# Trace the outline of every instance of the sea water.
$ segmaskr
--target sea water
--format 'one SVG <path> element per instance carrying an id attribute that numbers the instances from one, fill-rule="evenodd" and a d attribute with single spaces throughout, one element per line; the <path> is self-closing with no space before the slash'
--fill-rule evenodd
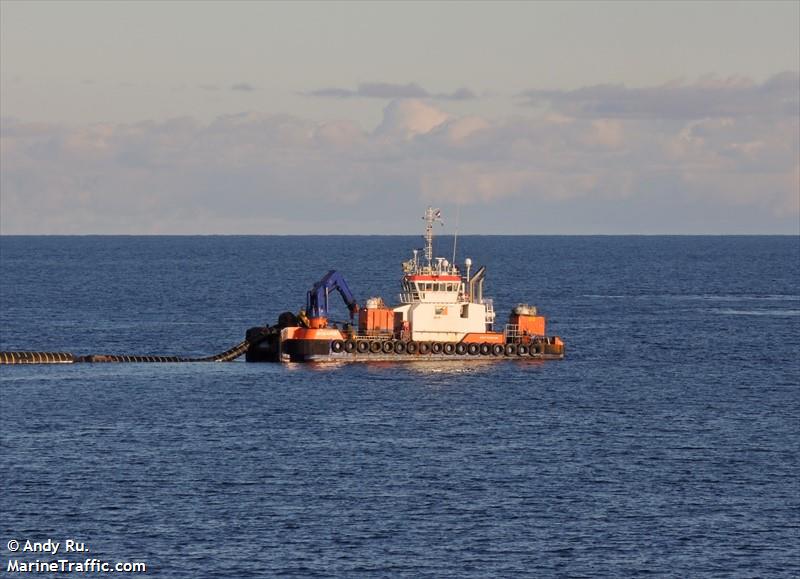
<path id="1" fill-rule="evenodd" d="M 0 563 L 61 560 L 144 561 L 149 577 L 551 577 L 797 577 L 800 573 L 800 486 L 800 237 L 469 237 L 459 238 L 457 258 L 488 266 L 485 294 L 494 298 L 499 329 L 516 303 L 533 303 L 548 317 L 549 331 L 566 341 L 566 360 L 549 362 L 399 363 L 337 365 L 215 364 L 82 364 L 70 366 L 0 366 Z M 4 237 L 0 238 L 0 349 L 199 356 L 220 352 L 241 340 L 250 326 L 275 323 L 279 313 L 304 306 L 306 290 L 329 269 L 341 270 L 360 302 L 374 295 L 396 303 L 402 262 L 423 242 L 419 237 Z M 85 542 L 89 553 L 11 551 L 9 541 Z M 332 318 L 346 321 L 347 311 L 334 295 Z M 451 239 L 438 238 L 438 254 L 452 257 Z"/>

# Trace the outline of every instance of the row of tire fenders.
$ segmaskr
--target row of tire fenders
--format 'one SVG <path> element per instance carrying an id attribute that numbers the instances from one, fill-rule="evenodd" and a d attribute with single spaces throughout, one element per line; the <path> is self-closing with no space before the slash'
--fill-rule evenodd
<path id="1" fill-rule="evenodd" d="M 337 340 L 331 341 L 331 353 L 338 353 L 416 355 L 458 355 L 508 357 L 535 356 L 544 353 L 544 343 L 536 340 L 529 345 L 509 343 L 508 344 L 449 342 L 424 342 L 393 340 Z"/>

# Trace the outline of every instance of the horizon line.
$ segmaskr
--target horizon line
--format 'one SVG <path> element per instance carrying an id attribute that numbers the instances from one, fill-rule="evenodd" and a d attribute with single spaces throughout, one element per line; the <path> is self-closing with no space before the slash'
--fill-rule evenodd
<path id="1" fill-rule="evenodd" d="M 9 237 L 417 237 L 419 233 L 399 234 L 383 234 L 323 233 L 304 234 L 300 233 L 149 233 L 20 233 L 8 234 L 0 233 L 0 238 Z M 458 233 L 458 237 L 800 237 L 800 231 L 789 233 L 523 233 L 519 234 L 509 233 L 500 234 Z M 436 237 L 454 237 L 453 233 L 438 234 Z"/>

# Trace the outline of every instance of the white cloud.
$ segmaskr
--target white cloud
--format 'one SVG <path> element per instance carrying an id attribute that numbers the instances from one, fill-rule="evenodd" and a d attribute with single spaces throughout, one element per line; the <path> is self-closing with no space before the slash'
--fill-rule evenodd
<path id="1" fill-rule="evenodd" d="M 376 130 L 376 134 L 384 137 L 397 138 L 407 138 L 428 133 L 435 128 L 443 124 L 450 118 L 448 114 L 433 106 L 422 101 L 414 99 L 394 100 L 385 108 L 383 120 Z"/>
<path id="2" fill-rule="evenodd" d="M 591 127 L 588 133 L 583 138 L 584 143 L 590 146 L 595 146 L 613 149 L 621 147 L 624 141 L 624 133 L 622 123 L 617 120 L 611 119 L 599 119 L 591 122 Z"/>
<path id="3" fill-rule="evenodd" d="M 455 144 L 464 142 L 471 136 L 478 131 L 489 129 L 491 125 L 487 120 L 477 116 L 468 116 L 455 119 L 438 126 L 445 129 L 447 137 L 451 143 Z"/>

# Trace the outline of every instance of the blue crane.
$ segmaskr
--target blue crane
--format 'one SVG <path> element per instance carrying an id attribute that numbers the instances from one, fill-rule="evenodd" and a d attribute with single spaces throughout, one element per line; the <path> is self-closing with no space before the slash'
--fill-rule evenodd
<path id="1" fill-rule="evenodd" d="M 327 274 L 320 279 L 307 294 L 307 313 L 310 318 L 327 318 L 328 312 L 328 296 L 331 291 L 336 290 L 339 292 L 349 309 L 351 321 L 359 309 L 358 305 L 343 276 L 335 270 L 330 270 Z"/>

